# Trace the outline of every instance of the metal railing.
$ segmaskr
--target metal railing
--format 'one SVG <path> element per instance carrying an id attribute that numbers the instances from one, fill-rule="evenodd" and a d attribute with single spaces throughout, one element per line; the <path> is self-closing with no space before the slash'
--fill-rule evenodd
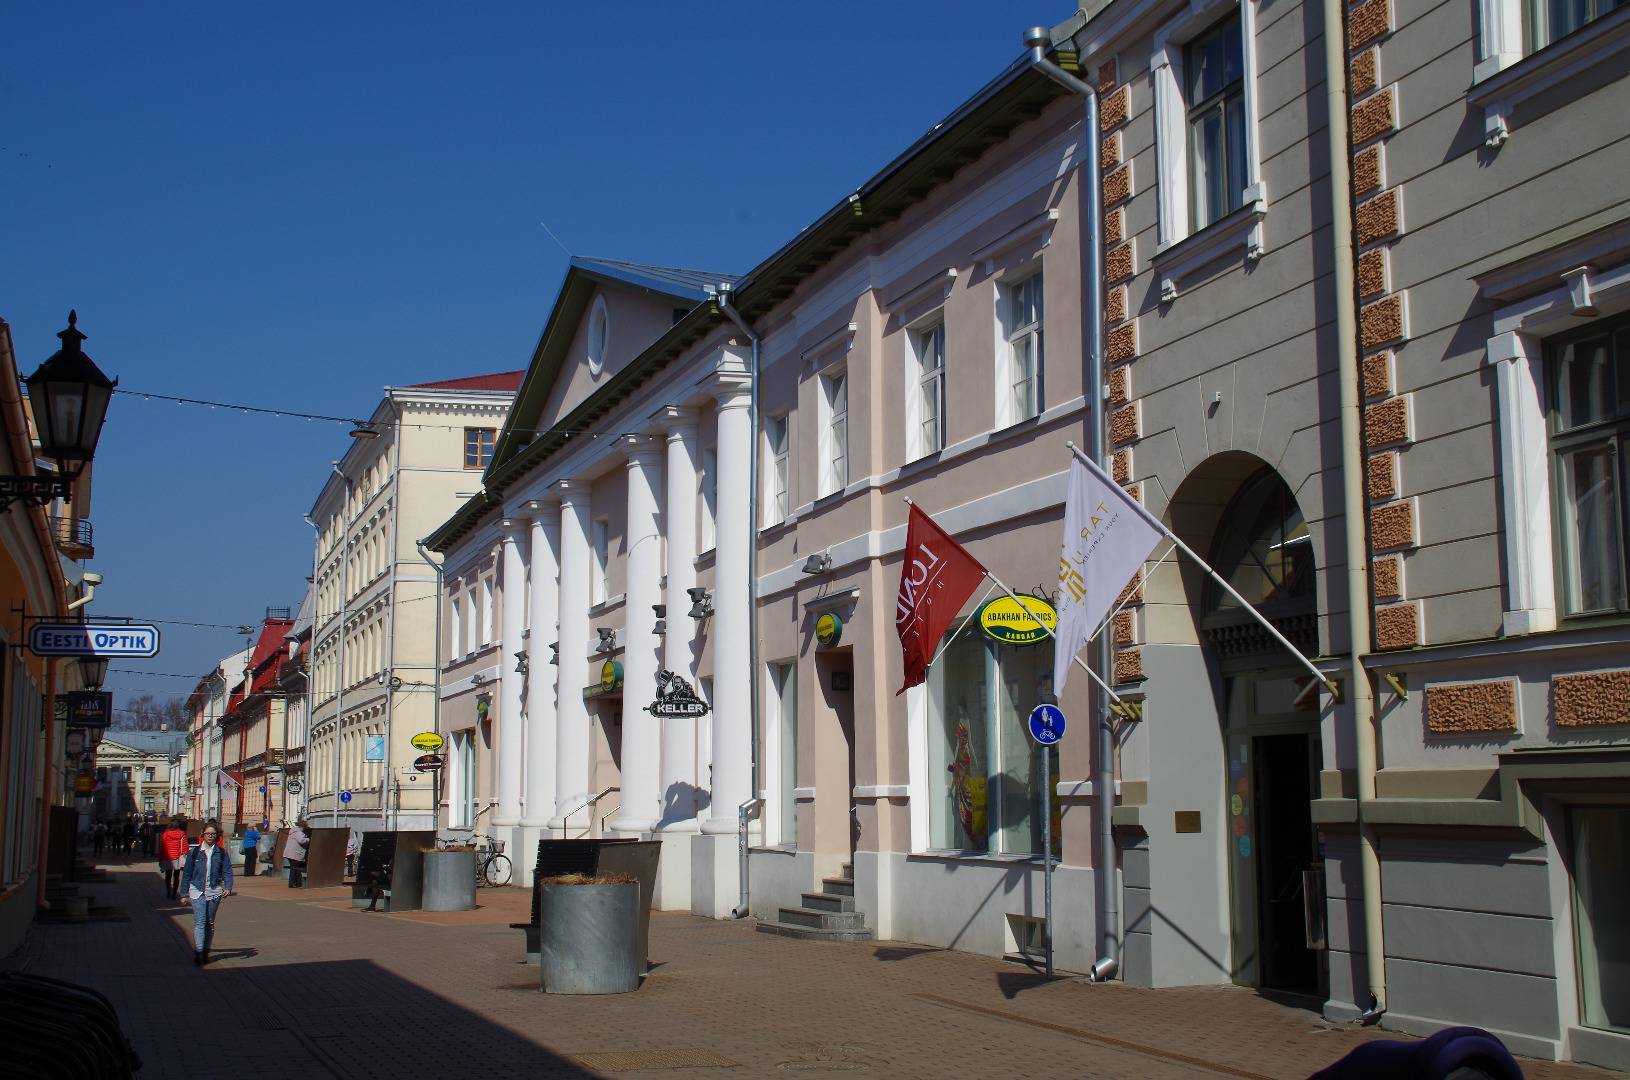
<path id="1" fill-rule="evenodd" d="M 586 798 L 565 812 L 561 817 L 563 828 L 570 830 L 570 817 L 577 812 L 597 805 L 599 801 L 612 792 L 620 792 L 620 787 L 612 786 L 606 788 L 594 795 Z M 575 838 L 579 839 L 585 837 L 594 830 L 594 816 L 591 810 L 590 819 L 581 836 Z"/>
<path id="2" fill-rule="evenodd" d="M 87 549 L 93 549 L 93 532 L 92 523 L 88 520 L 62 516 L 51 516 L 50 521 L 50 528 L 53 540 L 58 547 L 73 547 Z"/>

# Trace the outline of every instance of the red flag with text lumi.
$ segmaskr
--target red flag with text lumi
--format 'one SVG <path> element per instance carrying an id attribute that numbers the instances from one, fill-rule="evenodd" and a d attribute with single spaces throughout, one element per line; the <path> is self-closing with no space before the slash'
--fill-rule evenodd
<path id="1" fill-rule="evenodd" d="M 904 683 L 898 693 L 923 682 L 936 646 L 962 606 L 988 571 L 929 517 L 913 503 L 911 507 L 896 609 L 896 623 L 903 650 Z"/>

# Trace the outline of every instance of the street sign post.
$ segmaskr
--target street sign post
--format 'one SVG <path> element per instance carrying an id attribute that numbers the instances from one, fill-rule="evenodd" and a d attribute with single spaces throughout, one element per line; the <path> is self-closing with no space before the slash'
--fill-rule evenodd
<path id="1" fill-rule="evenodd" d="M 352 800 L 352 793 L 348 790 L 340 792 L 339 799 L 342 804 L 349 804 Z"/>
<path id="2" fill-rule="evenodd" d="M 1066 726 L 1066 717 L 1056 705 L 1042 704 L 1034 708 L 1028 718 L 1029 730 L 1039 749 L 1038 762 L 1040 801 L 1043 834 L 1044 884 L 1044 939 L 1045 979 L 1053 978 L 1053 914 L 1052 891 L 1053 861 L 1052 810 L 1053 801 L 1051 760 L 1054 746 L 1062 739 Z"/>
<path id="3" fill-rule="evenodd" d="M 40 657 L 80 657 L 85 656 L 118 658 L 153 657 L 159 653 L 160 633 L 156 626 L 139 624 L 91 625 L 71 623 L 39 623 L 31 628 L 28 643 L 30 651 Z"/>

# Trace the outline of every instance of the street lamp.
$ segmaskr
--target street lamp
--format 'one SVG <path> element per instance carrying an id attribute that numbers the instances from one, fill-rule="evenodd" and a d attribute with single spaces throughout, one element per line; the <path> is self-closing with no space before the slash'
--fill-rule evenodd
<path id="1" fill-rule="evenodd" d="M 102 657 L 83 656 L 79 658 L 79 665 L 84 685 L 89 691 L 99 691 L 104 680 L 109 661 Z"/>
<path id="2" fill-rule="evenodd" d="M 41 446 L 39 454 L 61 465 L 55 476 L 0 476 L 0 512 L 17 501 L 36 506 L 72 495 L 72 483 L 94 455 L 116 380 L 110 380 L 82 350 L 80 344 L 87 337 L 76 328 L 77 313 L 70 311 L 68 328 L 57 335 L 64 345 L 25 380 Z M 70 471 L 71 462 L 79 466 Z"/>

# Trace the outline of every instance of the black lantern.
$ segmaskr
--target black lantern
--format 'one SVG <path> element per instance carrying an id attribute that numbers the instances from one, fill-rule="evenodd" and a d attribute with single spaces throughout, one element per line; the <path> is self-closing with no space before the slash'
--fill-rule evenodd
<path id="1" fill-rule="evenodd" d="M 68 328 L 57 335 L 63 342 L 62 349 L 48 359 L 26 382 L 41 444 L 40 456 L 62 463 L 86 463 L 94 456 L 110 399 L 118 380 L 110 380 L 82 350 L 80 344 L 87 336 L 77 330 L 77 312 L 70 312 Z"/>
<path id="2" fill-rule="evenodd" d="M 105 657 L 83 656 L 78 659 L 83 683 L 86 688 L 93 691 L 100 689 L 104 680 L 109 661 Z"/>

